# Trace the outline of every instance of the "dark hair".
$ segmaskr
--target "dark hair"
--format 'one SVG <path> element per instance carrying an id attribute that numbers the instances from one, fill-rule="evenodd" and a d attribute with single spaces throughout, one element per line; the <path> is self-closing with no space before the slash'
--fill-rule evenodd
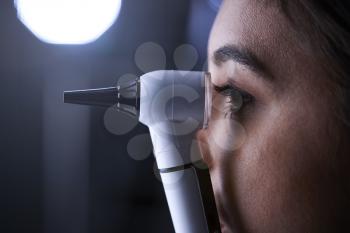
<path id="1" fill-rule="evenodd" d="M 323 60 L 324 69 L 337 85 L 337 89 L 336 94 L 339 98 L 341 105 L 341 110 L 338 114 L 346 125 L 350 128 L 350 0 L 344 0 L 279 0 L 282 10 L 287 16 L 296 30 L 302 33 L 302 36 L 311 42 L 315 56 L 319 59 Z"/>

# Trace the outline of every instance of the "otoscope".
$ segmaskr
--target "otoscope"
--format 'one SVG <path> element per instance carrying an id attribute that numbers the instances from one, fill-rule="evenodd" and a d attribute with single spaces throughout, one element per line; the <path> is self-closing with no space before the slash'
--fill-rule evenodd
<path id="1" fill-rule="evenodd" d="M 176 233 L 221 233 L 219 221 L 209 171 L 202 160 L 199 152 L 196 137 L 198 131 L 206 128 L 210 117 L 212 96 L 210 74 L 205 72 L 164 70 L 147 73 L 138 78 L 114 87 L 85 90 L 68 91 L 64 92 L 64 102 L 78 104 L 103 106 L 107 107 L 112 106 L 123 113 L 136 118 L 149 128 L 155 157 L 165 192 L 172 220 Z"/>

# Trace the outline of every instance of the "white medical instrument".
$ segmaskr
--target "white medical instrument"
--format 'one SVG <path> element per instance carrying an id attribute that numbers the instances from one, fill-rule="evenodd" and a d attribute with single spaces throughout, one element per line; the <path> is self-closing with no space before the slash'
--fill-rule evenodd
<path id="1" fill-rule="evenodd" d="M 162 70 L 164 71 L 155 71 L 145 74 L 139 78 L 114 87 L 86 90 L 68 91 L 64 92 L 64 102 L 69 103 L 106 106 L 114 106 L 120 111 L 132 117 L 137 117 L 139 121 L 149 128 L 157 164 L 163 184 L 172 220 L 176 233 L 221 233 L 220 226 L 209 171 L 202 160 L 198 148 L 196 137 L 198 131 L 206 128 L 210 117 L 211 107 L 211 85 L 210 74 L 205 72 Z"/>

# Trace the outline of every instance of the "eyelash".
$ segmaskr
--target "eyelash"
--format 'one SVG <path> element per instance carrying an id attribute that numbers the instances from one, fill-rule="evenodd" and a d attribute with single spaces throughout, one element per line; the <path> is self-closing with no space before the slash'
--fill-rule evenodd
<path id="1" fill-rule="evenodd" d="M 245 91 L 244 91 L 232 84 L 227 84 L 223 86 L 216 86 L 214 87 L 216 91 L 222 95 L 227 97 L 229 98 L 228 102 L 230 105 L 229 109 L 225 111 L 225 117 L 230 116 L 228 117 L 233 118 L 237 113 L 242 111 L 246 107 L 254 101 L 254 97 L 250 94 Z M 238 96 L 240 98 L 240 102 L 238 108 L 237 105 L 236 101 Z M 239 94 L 239 96 L 236 95 Z"/>

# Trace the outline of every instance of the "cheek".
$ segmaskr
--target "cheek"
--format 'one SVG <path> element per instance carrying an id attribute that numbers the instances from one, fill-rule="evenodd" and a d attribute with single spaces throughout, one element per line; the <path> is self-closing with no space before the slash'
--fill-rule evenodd
<path id="1" fill-rule="evenodd" d="M 208 131 L 208 140 L 210 143 L 211 150 L 217 152 L 213 156 L 213 162 L 223 160 L 226 158 L 230 158 L 235 151 L 239 150 L 244 144 L 247 138 L 247 134 L 245 129 L 241 123 L 229 117 L 223 117 L 218 119 L 212 120 L 210 124 L 214 125 L 214 127 L 210 127 Z"/>
<path id="2" fill-rule="evenodd" d="M 328 118 L 314 109 L 308 109 L 300 110 L 294 98 L 293 104 L 285 104 L 288 108 L 270 107 L 260 118 L 244 126 L 229 127 L 229 123 L 222 122 L 212 126 L 212 137 L 217 139 L 209 141 L 210 149 L 213 160 L 212 174 L 214 182 L 214 188 L 221 193 L 220 197 L 232 210 L 231 216 L 241 215 L 243 223 L 253 231 L 255 227 L 276 232 L 284 232 L 280 229 L 297 224 L 307 224 L 311 215 L 308 211 L 319 207 L 322 198 L 320 192 L 327 176 L 323 171 L 329 171 L 329 155 L 333 155 L 332 149 L 328 145 L 332 144 L 327 133 Z M 234 148 L 227 147 L 230 141 Z M 220 147 L 220 143 L 227 146 L 225 148 Z M 234 129 L 239 131 L 234 133 Z M 235 138 L 239 141 L 234 142 Z"/>

